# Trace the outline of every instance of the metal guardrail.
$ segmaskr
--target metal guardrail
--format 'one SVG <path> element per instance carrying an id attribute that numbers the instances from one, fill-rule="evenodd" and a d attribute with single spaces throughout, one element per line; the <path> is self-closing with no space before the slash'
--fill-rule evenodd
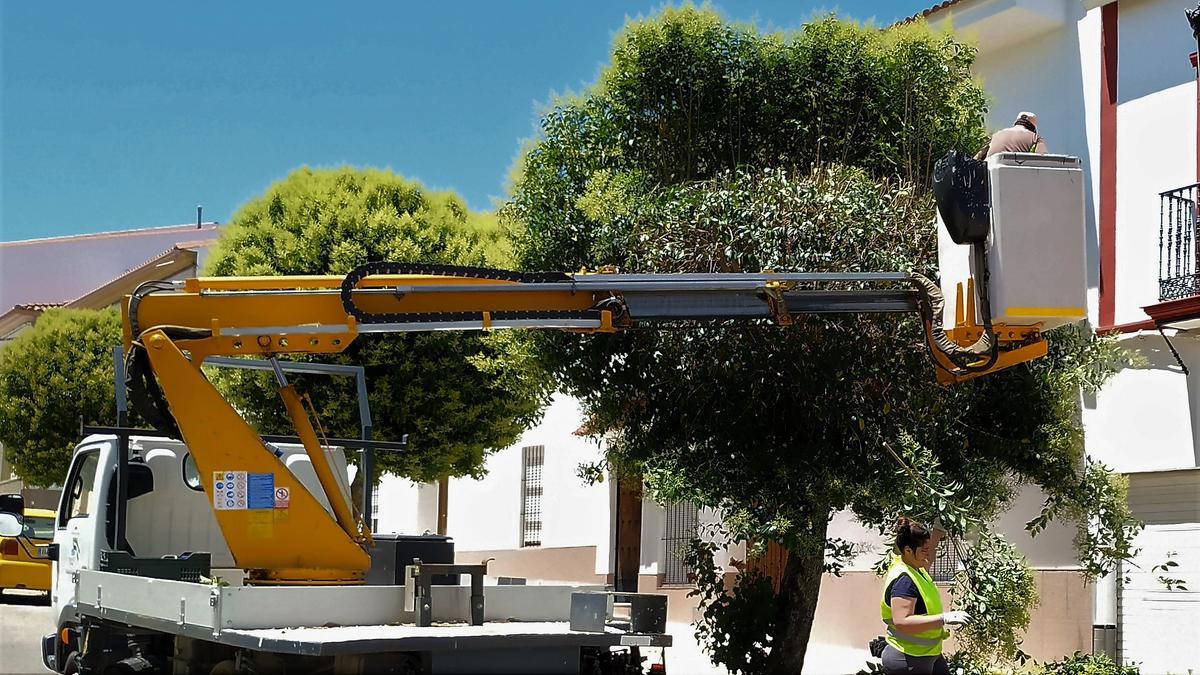
<path id="1" fill-rule="evenodd" d="M 1160 193 L 1159 276 L 1159 298 L 1162 302 L 1200 295 L 1200 249 L 1197 228 L 1198 224 L 1197 201 L 1200 182 Z"/>

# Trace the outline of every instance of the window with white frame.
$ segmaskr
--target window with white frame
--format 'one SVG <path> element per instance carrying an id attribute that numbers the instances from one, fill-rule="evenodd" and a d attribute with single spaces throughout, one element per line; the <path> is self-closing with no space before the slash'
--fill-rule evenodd
<path id="1" fill-rule="evenodd" d="M 522 502 L 520 524 L 520 547 L 539 547 L 542 543 L 542 507 L 543 485 L 542 479 L 545 453 L 544 445 L 522 447 L 522 469 L 521 490 Z"/>
<path id="2" fill-rule="evenodd" d="M 693 571 L 686 563 L 685 558 L 686 550 L 699 531 L 698 507 L 690 501 L 683 501 L 665 506 L 665 520 L 663 533 L 664 557 L 663 585 L 688 585 L 693 583 L 692 575 Z"/>
<path id="3" fill-rule="evenodd" d="M 379 502 L 379 485 L 376 483 L 372 489 L 371 503 L 370 526 L 372 532 L 378 532 L 379 522 L 378 524 Z"/>
<path id="4" fill-rule="evenodd" d="M 946 583 L 954 581 L 956 574 L 962 566 L 962 561 L 960 554 L 966 551 L 961 549 L 966 545 L 962 542 L 956 542 L 948 537 L 943 537 L 938 544 L 935 557 L 928 571 L 933 581 Z"/>

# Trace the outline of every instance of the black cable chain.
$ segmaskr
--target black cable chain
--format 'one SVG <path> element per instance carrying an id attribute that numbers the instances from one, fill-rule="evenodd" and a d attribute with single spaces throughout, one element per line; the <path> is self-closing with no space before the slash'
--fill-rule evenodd
<path id="1" fill-rule="evenodd" d="M 366 278 L 373 275 L 435 275 L 466 278 L 507 281 L 521 283 L 563 283 L 573 281 L 570 276 L 561 272 L 547 272 L 527 273 L 481 267 L 447 265 L 443 264 L 380 261 L 365 263 L 347 274 L 341 285 L 341 299 L 344 310 L 362 324 L 473 321 L 482 321 L 483 312 L 420 312 L 398 313 L 368 313 L 355 306 L 352 294 L 354 289 Z M 597 309 L 583 310 L 545 311 L 512 311 L 490 312 L 492 321 L 574 319 L 600 319 L 600 313 Z"/>

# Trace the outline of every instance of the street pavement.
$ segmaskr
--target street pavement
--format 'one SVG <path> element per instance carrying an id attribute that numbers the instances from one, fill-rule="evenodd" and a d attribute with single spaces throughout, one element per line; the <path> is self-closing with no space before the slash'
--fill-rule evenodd
<path id="1" fill-rule="evenodd" d="M 0 675 L 48 674 L 41 661 L 40 650 L 40 638 L 53 630 L 52 611 L 46 596 L 18 591 L 6 591 L 0 594 Z"/>

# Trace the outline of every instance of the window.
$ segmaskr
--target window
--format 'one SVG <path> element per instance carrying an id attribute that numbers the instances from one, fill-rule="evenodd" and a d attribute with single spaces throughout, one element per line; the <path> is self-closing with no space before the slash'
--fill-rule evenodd
<path id="1" fill-rule="evenodd" d="M 52 540 L 54 536 L 54 522 L 53 518 L 36 516 L 25 516 L 23 520 L 23 536 L 29 539 L 48 540 Z"/>
<path id="2" fill-rule="evenodd" d="M 380 492 L 378 482 L 372 487 L 371 500 L 371 514 L 369 515 L 370 525 L 371 532 L 377 532 L 379 527 L 378 515 L 379 509 L 379 496 Z"/>
<path id="3" fill-rule="evenodd" d="M 698 507 L 689 500 L 665 506 L 665 522 L 663 538 L 664 544 L 664 585 L 688 585 L 693 583 L 692 576 L 693 571 L 685 562 L 686 549 L 699 532 Z"/>
<path id="4" fill-rule="evenodd" d="M 937 549 L 937 554 L 930 567 L 929 572 L 933 582 L 952 582 L 961 565 L 961 559 L 959 555 L 959 550 L 964 550 L 964 542 L 957 542 L 957 548 L 949 537 L 943 537 L 939 543 Z"/>
<path id="5" fill-rule="evenodd" d="M 68 498 L 64 503 L 64 507 L 59 516 L 59 526 L 65 526 L 67 520 L 78 517 L 85 517 L 95 512 L 98 505 L 98 494 L 95 488 L 96 477 L 100 454 L 98 449 L 79 455 L 71 473 L 71 477 L 68 483 Z"/>
<path id="6" fill-rule="evenodd" d="M 536 446 L 527 446 L 522 449 L 522 481 L 521 485 L 522 505 L 520 525 L 521 534 L 520 547 L 541 547 L 542 525 L 542 513 L 541 509 L 543 492 L 542 478 L 545 450 L 543 445 Z"/>
<path id="7" fill-rule="evenodd" d="M 200 475 L 194 459 L 188 452 L 184 457 L 182 464 L 183 480 L 185 486 L 194 491 L 203 491 Z"/>

